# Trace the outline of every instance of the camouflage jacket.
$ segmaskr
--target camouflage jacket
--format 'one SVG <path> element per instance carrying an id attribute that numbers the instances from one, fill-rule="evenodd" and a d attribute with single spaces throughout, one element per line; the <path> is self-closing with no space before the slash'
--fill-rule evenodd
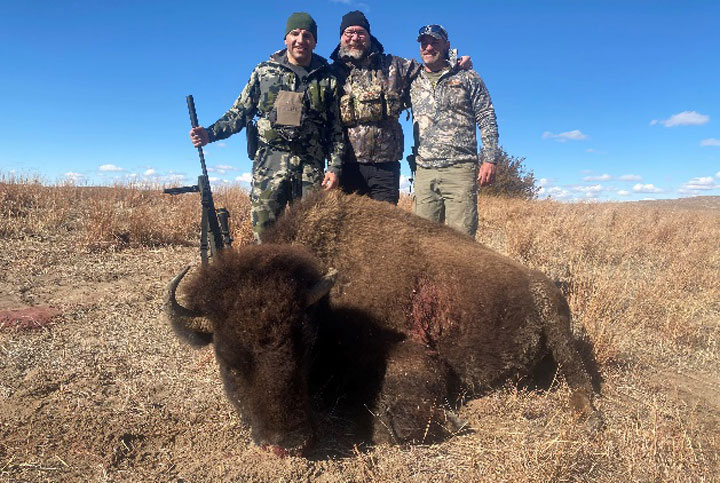
<path id="1" fill-rule="evenodd" d="M 226 138 L 243 129 L 251 119 L 257 116 L 258 139 L 260 146 L 265 145 L 270 149 L 292 153 L 307 162 L 312 162 L 324 169 L 324 159 L 328 158 L 328 169 L 338 175 L 341 170 L 343 153 L 345 149 L 344 131 L 339 116 L 339 84 L 330 71 L 330 66 L 324 58 L 314 54 L 306 72 L 288 62 L 285 48 L 273 54 L 268 61 L 261 63 L 255 67 L 246 86 L 231 108 L 217 121 L 208 128 L 210 142 Z M 278 126 L 273 121 L 274 104 L 280 90 L 300 92 L 304 90 L 302 120 L 300 127 Z"/>
<path id="2" fill-rule="evenodd" d="M 375 163 L 393 162 L 402 159 L 404 144 L 402 129 L 398 119 L 402 111 L 409 106 L 409 88 L 413 78 L 417 75 L 421 67 L 418 62 L 386 54 L 383 47 L 375 37 L 371 36 L 370 53 L 362 59 L 354 60 L 339 57 L 339 44 L 330 57 L 334 62 L 332 68 L 342 86 L 341 108 L 341 119 L 347 130 L 349 144 L 344 162 Z"/>
<path id="3" fill-rule="evenodd" d="M 444 167 L 463 162 L 485 162 L 496 163 L 498 151 L 498 131 L 495 113 L 490 96 L 480 76 L 473 70 L 463 71 L 454 66 L 440 76 L 434 88 L 424 71 L 413 81 L 410 91 L 413 115 L 413 130 L 418 151 L 416 158 L 417 165 L 426 168 Z M 477 154 L 476 124 L 480 129 L 483 149 L 481 154 Z"/>

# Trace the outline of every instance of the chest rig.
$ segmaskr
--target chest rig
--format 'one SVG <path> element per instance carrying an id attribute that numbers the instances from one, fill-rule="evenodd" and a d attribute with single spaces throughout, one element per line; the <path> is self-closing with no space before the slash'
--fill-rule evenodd
<path id="1" fill-rule="evenodd" d="M 346 127 L 353 127 L 359 124 L 377 123 L 387 119 L 397 119 L 402 111 L 403 104 L 400 95 L 389 88 L 390 84 L 382 70 L 372 69 L 364 69 L 352 67 L 345 82 L 344 89 L 345 93 L 340 100 L 341 120 Z"/>

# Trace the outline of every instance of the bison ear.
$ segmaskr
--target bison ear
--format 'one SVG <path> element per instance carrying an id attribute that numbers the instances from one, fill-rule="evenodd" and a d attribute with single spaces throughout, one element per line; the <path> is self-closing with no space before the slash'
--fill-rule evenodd
<path id="1" fill-rule="evenodd" d="M 331 268 L 309 291 L 306 300 L 307 306 L 311 306 L 327 295 L 334 285 L 335 284 L 338 273 L 336 269 Z"/>

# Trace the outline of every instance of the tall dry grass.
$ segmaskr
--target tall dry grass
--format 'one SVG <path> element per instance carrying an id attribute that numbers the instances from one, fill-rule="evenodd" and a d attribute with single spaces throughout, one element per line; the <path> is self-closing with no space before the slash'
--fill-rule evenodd
<path id="1" fill-rule="evenodd" d="M 31 236 L 40 237 L 52 237 L 63 232 L 73 232 L 79 247 L 95 250 L 115 250 L 130 247 L 149 247 L 171 245 L 196 245 L 199 239 L 201 212 L 200 193 L 189 193 L 178 195 L 168 195 L 161 191 L 167 186 L 131 184 L 97 187 L 78 186 L 71 183 L 59 186 L 47 186 L 38 178 L 5 176 L 0 178 L 0 204 L 2 211 L 0 218 L 0 236 L 17 237 Z M 231 215 L 230 224 L 233 236 L 238 243 L 247 243 L 252 240 L 249 212 L 249 198 L 246 192 L 239 188 L 222 187 L 214 189 L 215 208 L 228 207 Z"/>
<path id="2" fill-rule="evenodd" d="M 720 211 L 679 209 L 632 204 L 565 204 L 549 201 L 526 201 L 490 198 L 480 200 L 480 224 L 478 240 L 561 282 L 576 320 L 590 332 L 600 363 L 620 362 L 621 354 L 635 353 L 631 348 L 638 346 L 638 338 L 655 338 L 648 341 L 658 359 L 669 358 L 679 348 L 690 351 L 699 344 L 717 348 L 716 318 L 720 307 Z"/>

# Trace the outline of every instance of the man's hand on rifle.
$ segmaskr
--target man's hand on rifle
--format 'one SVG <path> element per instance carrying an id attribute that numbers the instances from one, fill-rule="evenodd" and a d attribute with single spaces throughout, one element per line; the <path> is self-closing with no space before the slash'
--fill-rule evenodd
<path id="1" fill-rule="evenodd" d="M 203 146 L 209 143 L 209 136 L 205 128 L 201 126 L 190 129 L 190 137 L 192 142 L 194 146 L 198 148 Z"/>
<path id="2" fill-rule="evenodd" d="M 334 188 L 338 186 L 339 182 L 338 176 L 334 173 L 327 171 L 323 180 L 322 185 L 326 191 Z"/>

